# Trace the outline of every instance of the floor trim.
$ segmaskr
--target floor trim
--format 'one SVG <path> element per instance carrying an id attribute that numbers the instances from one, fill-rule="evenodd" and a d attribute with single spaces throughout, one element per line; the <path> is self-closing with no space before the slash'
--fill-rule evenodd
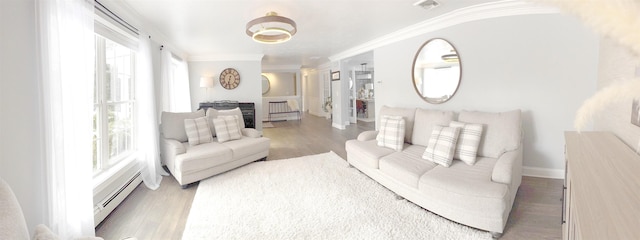
<path id="1" fill-rule="evenodd" d="M 523 166 L 523 176 L 537 177 L 555 179 L 564 179 L 565 172 L 564 169 L 551 169 L 545 168 L 531 167 Z"/>

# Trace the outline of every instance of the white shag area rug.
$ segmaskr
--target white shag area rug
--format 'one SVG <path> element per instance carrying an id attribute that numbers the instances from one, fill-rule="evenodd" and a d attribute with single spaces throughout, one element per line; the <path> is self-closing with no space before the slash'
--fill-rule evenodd
<path id="1" fill-rule="evenodd" d="M 455 223 L 431 213 L 405 200 L 396 200 L 395 194 L 364 175 L 354 168 L 349 168 L 347 162 L 333 152 L 296 158 L 253 163 L 223 174 L 201 181 L 198 187 L 183 234 L 183 239 L 435 239 L 491 239 L 490 233 Z"/>

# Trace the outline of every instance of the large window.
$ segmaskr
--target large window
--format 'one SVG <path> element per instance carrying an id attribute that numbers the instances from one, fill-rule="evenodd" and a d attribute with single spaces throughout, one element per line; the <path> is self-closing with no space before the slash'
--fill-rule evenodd
<path id="1" fill-rule="evenodd" d="M 135 99 L 134 93 L 135 69 L 135 53 L 132 49 L 128 48 L 100 35 L 96 34 L 95 38 L 96 44 L 96 63 L 94 103 L 94 142 L 93 165 L 94 173 L 98 173 L 103 171 L 125 159 L 129 158 L 135 152 L 135 121 L 134 117 Z"/>

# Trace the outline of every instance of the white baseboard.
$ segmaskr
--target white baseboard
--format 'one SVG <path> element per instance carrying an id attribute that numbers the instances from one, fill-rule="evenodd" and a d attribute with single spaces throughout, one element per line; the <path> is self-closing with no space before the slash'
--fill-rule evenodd
<path id="1" fill-rule="evenodd" d="M 560 179 L 564 179 L 565 172 L 564 169 L 550 169 L 546 168 L 530 167 L 525 167 L 527 166 L 523 167 L 523 174 L 524 176 L 537 177 L 545 178 Z"/>
<path id="2" fill-rule="evenodd" d="M 142 183 L 142 178 L 138 171 L 129 181 L 119 188 L 114 190 L 114 192 L 105 199 L 100 201 L 98 204 L 94 205 L 94 227 L 96 227 L 128 196 L 138 185 Z"/>
<path id="3" fill-rule="evenodd" d="M 347 126 L 341 125 L 338 123 L 332 123 L 332 127 L 343 130 L 347 128 L 345 127 Z"/>

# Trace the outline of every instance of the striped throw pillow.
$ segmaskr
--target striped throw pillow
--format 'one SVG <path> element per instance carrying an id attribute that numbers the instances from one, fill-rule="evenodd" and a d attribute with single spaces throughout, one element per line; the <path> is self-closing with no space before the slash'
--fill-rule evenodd
<path id="1" fill-rule="evenodd" d="M 184 119 L 185 132 L 186 132 L 188 140 L 190 146 L 198 145 L 204 143 L 212 142 L 212 138 L 209 126 L 206 117 L 199 117 L 201 118 L 189 119 Z"/>
<path id="2" fill-rule="evenodd" d="M 239 123 L 238 116 L 234 115 L 230 115 L 226 116 L 219 116 L 212 121 L 214 125 L 217 138 L 220 143 L 238 139 L 240 139 L 242 136 Z"/>
<path id="3" fill-rule="evenodd" d="M 401 116 L 392 116 L 382 115 L 380 122 L 380 127 L 378 135 L 376 136 L 377 144 L 378 146 L 387 147 L 397 151 L 401 151 L 403 149 L 405 133 L 405 119 Z"/>
<path id="4" fill-rule="evenodd" d="M 483 128 L 482 124 L 475 124 L 452 121 L 449 125 L 451 127 L 457 127 L 461 129 L 454 155 L 454 159 L 458 159 L 464 162 L 469 165 L 474 165 L 477 157 L 478 147 L 481 139 Z"/>
<path id="5" fill-rule="evenodd" d="M 433 162 L 441 165 L 445 167 L 449 167 L 452 163 L 455 149 L 460 129 L 461 128 L 449 127 L 444 127 L 436 125 L 432 129 L 432 134 L 429 140 L 428 145 L 423 154 L 422 158 Z"/>

